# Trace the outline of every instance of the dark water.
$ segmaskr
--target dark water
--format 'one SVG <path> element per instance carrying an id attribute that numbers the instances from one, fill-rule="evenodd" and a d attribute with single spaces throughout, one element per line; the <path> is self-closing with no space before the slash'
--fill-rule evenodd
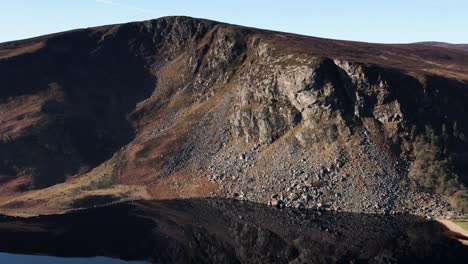
<path id="1" fill-rule="evenodd" d="M 79 258 L 74 258 L 56 257 L 46 256 L 26 255 L 16 254 L 0 253 L 0 263 L 23 264 L 29 264 L 33 263 L 40 264 L 94 264 L 98 263 L 99 264 L 144 264 L 149 263 L 144 261 L 128 261 L 110 258 L 108 257 L 101 257 Z"/>
<path id="2" fill-rule="evenodd" d="M 142 261 L 152 263 L 468 263 L 468 248 L 456 241 L 443 236 L 444 228 L 437 223 L 409 215 L 381 216 L 357 214 L 276 209 L 256 204 L 225 200 L 176 200 L 153 202 L 138 202 L 94 209 L 58 216 L 50 216 L 27 219 L 0 217 L 0 251 L 9 254 L 0 254 L 0 263 L 129 263 L 125 261 Z"/>

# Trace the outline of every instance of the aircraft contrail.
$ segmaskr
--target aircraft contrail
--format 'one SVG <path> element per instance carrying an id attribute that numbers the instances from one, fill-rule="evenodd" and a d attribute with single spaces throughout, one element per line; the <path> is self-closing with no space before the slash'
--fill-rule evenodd
<path id="1" fill-rule="evenodd" d="M 123 8 L 129 10 L 141 12 L 144 13 L 153 14 L 157 13 L 153 10 L 151 10 L 134 6 L 125 4 L 111 0 L 95 0 L 97 3 L 104 4 L 117 7 Z"/>

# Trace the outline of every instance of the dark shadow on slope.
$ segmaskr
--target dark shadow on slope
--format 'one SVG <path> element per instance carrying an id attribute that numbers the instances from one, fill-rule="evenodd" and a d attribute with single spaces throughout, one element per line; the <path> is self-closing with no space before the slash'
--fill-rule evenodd
<path id="1" fill-rule="evenodd" d="M 0 143 L 0 160 L 11 161 L 11 166 L 0 167 L 0 175 L 4 170 L 7 174 L 32 176 L 32 188 L 43 188 L 64 181 L 66 176 L 75 174 L 82 168 L 93 167 L 112 157 L 117 150 L 131 141 L 135 136 L 135 132 L 127 117 L 139 102 L 150 96 L 156 84 L 156 78 L 147 70 L 148 59 L 143 56 L 155 50 L 143 50 L 151 40 L 151 35 L 138 34 L 139 28 L 127 26 L 124 30 L 119 30 L 111 37 L 113 45 L 98 42 L 102 34 L 85 31 L 71 32 L 48 40 L 44 48 L 36 52 L 0 61 L 0 103 L 5 103 L 18 96 L 38 95 L 44 102 L 39 114 L 44 116 L 40 123 L 23 131 L 21 136 L 11 141 Z"/>

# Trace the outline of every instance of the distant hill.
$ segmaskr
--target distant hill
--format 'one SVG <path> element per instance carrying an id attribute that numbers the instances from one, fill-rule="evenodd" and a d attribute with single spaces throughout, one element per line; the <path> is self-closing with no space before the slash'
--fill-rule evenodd
<path id="1" fill-rule="evenodd" d="M 440 47 L 459 50 L 468 51 L 468 44 L 456 44 L 441 42 L 418 42 L 414 44 L 418 44 L 427 45 L 431 46 Z"/>

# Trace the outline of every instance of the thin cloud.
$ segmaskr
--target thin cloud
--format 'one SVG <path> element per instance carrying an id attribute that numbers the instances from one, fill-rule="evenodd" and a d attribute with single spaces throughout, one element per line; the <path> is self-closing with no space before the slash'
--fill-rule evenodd
<path id="1" fill-rule="evenodd" d="M 150 14 L 155 14 L 157 13 L 153 10 L 142 8 L 135 6 L 125 4 L 111 0 L 95 0 L 96 3 L 103 4 L 107 5 L 121 8 L 133 11 Z"/>
<path id="2" fill-rule="evenodd" d="M 115 3 L 113 1 L 109 0 L 96 0 L 96 2 L 106 4 L 112 5 Z"/>

